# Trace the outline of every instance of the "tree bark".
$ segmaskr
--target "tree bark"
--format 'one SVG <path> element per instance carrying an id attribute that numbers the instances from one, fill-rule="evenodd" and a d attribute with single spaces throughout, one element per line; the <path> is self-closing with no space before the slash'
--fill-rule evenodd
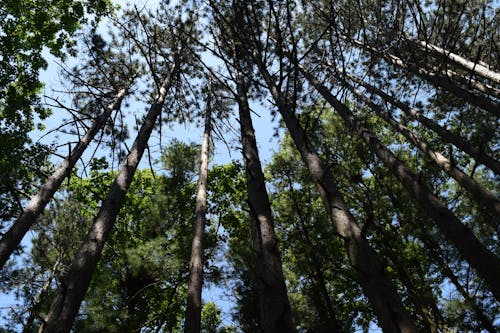
<path id="1" fill-rule="evenodd" d="M 373 309 L 384 332 L 418 332 L 410 316 L 403 306 L 394 286 L 385 273 L 384 268 L 380 263 L 375 252 L 370 246 L 347 206 L 341 194 L 338 190 L 333 175 L 326 171 L 320 158 L 312 145 L 294 113 L 291 111 L 282 94 L 277 88 L 261 59 L 255 59 L 260 71 L 266 82 L 280 113 L 297 148 L 310 173 L 311 177 L 318 187 L 326 209 L 338 234 L 342 239 L 352 266 L 359 282 Z"/>
<path id="2" fill-rule="evenodd" d="M 471 194 L 473 198 L 478 204 L 486 206 L 500 217 L 500 201 L 491 193 L 479 185 L 474 179 L 470 177 L 461 170 L 454 166 L 452 162 L 439 152 L 434 151 L 428 143 L 424 141 L 416 135 L 409 129 L 398 122 L 385 110 L 381 106 L 376 104 L 371 101 L 360 91 L 344 80 L 341 79 L 347 88 L 352 91 L 355 96 L 374 111 L 382 118 L 396 131 L 401 134 L 407 139 L 425 155 L 445 172 L 454 179 Z M 494 221 L 489 221 L 492 227 L 496 229 L 499 223 Z"/>
<path id="3" fill-rule="evenodd" d="M 28 204 L 21 214 L 0 241 L 0 271 L 11 255 L 21 242 L 25 235 L 38 218 L 61 185 L 65 178 L 69 176 L 73 168 L 97 133 L 102 129 L 112 112 L 120 107 L 122 101 L 126 93 L 127 89 L 123 88 L 117 94 L 114 101 L 106 107 L 106 110 L 98 117 L 85 135 L 80 140 L 76 146 L 62 162 L 61 164 L 41 187 L 37 193 L 33 196 Z"/>
<path id="4" fill-rule="evenodd" d="M 246 172 L 248 199 L 251 217 L 252 229 L 252 242 L 256 257 L 256 267 L 258 292 L 260 301 L 260 323 L 264 332 L 268 333 L 291 332 L 295 331 L 292 321 L 292 317 L 283 273 L 280 253 L 276 236 L 274 230 L 272 213 L 258 152 L 247 96 L 247 88 L 242 71 L 238 63 L 238 55 L 235 56 L 236 68 L 237 99 L 239 110 L 239 119 L 241 130 L 241 139 Z"/>
<path id="5" fill-rule="evenodd" d="M 60 287 L 50 307 L 47 320 L 43 328 L 43 333 L 66 333 L 70 331 L 94 272 L 101 255 L 102 249 L 111 231 L 124 200 L 134 174 L 141 159 L 157 119 L 161 112 L 167 92 L 170 88 L 179 66 L 175 61 L 171 70 L 161 87 L 158 94 L 150 108 L 128 155 L 113 183 L 83 243 L 76 254 L 71 266 Z"/>
<path id="6" fill-rule="evenodd" d="M 418 202 L 424 207 L 426 211 L 434 220 L 442 232 L 456 247 L 463 256 L 475 269 L 479 276 L 483 278 L 497 299 L 500 299 L 500 265 L 500 260 L 495 254 L 489 251 L 484 246 L 467 227 L 463 225 L 459 219 L 425 186 L 419 182 L 418 177 L 395 156 L 375 135 L 362 125 L 349 109 L 331 94 L 328 89 L 324 86 L 309 72 L 303 66 L 299 65 L 299 69 L 311 85 L 315 87 L 318 91 L 333 107 L 350 127 L 357 132 L 360 137 L 367 145 L 399 180 Z"/>
<path id="7" fill-rule="evenodd" d="M 184 333 L 199 333 L 201 329 L 201 312 L 202 306 L 201 301 L 203 278 L 203 267 L 204 261 L 203 254 L 204 248 L 203 244 L 204 232 L 206 222 L 207 200 L 207 182 L 208 168 L 209 148 L 211 125 L 211 103 L 209 94 L 207 101 L 207 108 L 205 118 L 205 125 L 200 155 L 201 159 L 195 210 L 195 221 L 191 252 L 190 268 L 184 329 Z"/>
<path id="8" fill-rule="evenodd" d="M 488 155 L 483 151 L 476 148 L 470 143 L 459 136 L 449 131 L 430 119 L 426 117 L 419 111 L 408 106 L 394 97 L 356 77 L 343 73 L 348 78 L 352 81 L 362 86 L 370 92 L 379 96 L 389 103 L 403 111 L 407 115 L 415 119 L 428 128 L 438 134 L 443 141 L 454 145 L 472 157 L 479 163 L 483 164 L 498 175 L 500 175 L 500 162 Z"/>

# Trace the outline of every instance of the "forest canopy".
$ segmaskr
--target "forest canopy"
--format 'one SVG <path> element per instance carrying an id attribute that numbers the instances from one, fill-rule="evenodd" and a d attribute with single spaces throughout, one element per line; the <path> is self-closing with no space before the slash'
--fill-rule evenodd
<path id="1" fill-rule="evenodd" d="M 135 1 L 128 3 L 99 0 L 18 1 L 0 0 L 0 193 L 0 332 L 178 332 L 193 333 L 248 332 L 497 332 L 500 328 L 500 153 L 500 47 L 500 8 L 496 1 L 480 0 L 385 1 L 363 0 L 270 1 L 226 0 Z M 46 77 L 46 68 L 60 79 L 55 87 Z"/>

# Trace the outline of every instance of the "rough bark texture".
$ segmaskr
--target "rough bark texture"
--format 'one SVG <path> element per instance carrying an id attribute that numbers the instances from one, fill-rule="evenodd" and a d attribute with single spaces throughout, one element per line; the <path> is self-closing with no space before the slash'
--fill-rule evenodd
<path id="1" fill-rule="evenodd" d="M 468 70 L 487 79 L 489 79 L 497 83 L 500 83 L 500 74 L 480 64 L 466 59 L 452 52 L 427 42 L 423 41 L 419 41 L 418 44 L 425 50 L 429 50 L 446 58 Z"/>
<path id="2" fill-rule="evenodd" d="M 265 187 L 265 180 L 260 161 L 247 98 L 247 89 L 242 72 L 238 68 L 236 75 L 239 113 L 241 132 L 241 139 L 246 172 L 248 197 L 248 201 L 251 217 L 253 246 L 256 257 L 256 267 L 258 291 L 260 302 L 260 321 L 261 327 L 265 333 L 291 332 L 295 331 L 293 324 L 282 267 L 278 242 L 274 230 L 272 213 L 267 191 Z"/>
<path id="3" fill-rule="evenodd" d="M 201 329 L 201 312 L 202 306 L 201 301 L 203 278 L 203 253 L 204 249 L 203 245 L 204 231 L 206 222 L 207 200 L 207 184 L 208 166 L 209 146 L 211 126 L 211 112 L 210 99 L 208 99 L 204 131 L 200 155 L 201 159 L 195 210 L 195 223 L 193 233 L 190 264 L 190 271 L 187 295 L 187 300 L 184 330 L 185 333 L 199 333 Z"/>
<path id="4" fill-rule="evenodd" d="M 163 106 L 165 96 L 171 85 L 174 74 L 178 69 L 175 63 L 172 71 L 163 83 L 158 94 L 149 110 L 129 153 L 100 208 L 99 212 L 92 225 L 83 243 L 76 254 L 68 273 L 64 278 L 58 291 L 50 307 L 46 322 L 43 328 L 43 333 L 66 333 L 70 331 L 94 272 L 101 255 L 102 249 L 111 231 L 124 200 L 136 169 L 141 159 L 154 126 Z"/>
<path id="5" fill-rule="evenodd" d="M 345 75 L 351 80 L 362 86 L 369 91 L 379 96 L 408 115 L 439 135 L 442 140 L 452 144 L 474 158 L 477 162 L 482 164 L 492 170 L 495 174 L 500 175 L 500 162 L 496 160 L 482 151 L 476 148 L 470 143 L 459 136 L 454 134 L 430 119 L 424 116 L 421 112 L 410 107 L 394 97 L 356 77 L 342 73 Z"/>
<path id="6" fill-rule="evenodd" d="M 410 316 L 404 308 L 394 286 L 386 274 L 375 253 L 364 236 L 338 190 L 332 174 L 325 171 L 323 164 L 316 151 L 309 141 L 295 114 L 291 111 L 272 80 L 271 76 L 262 62 L 257 60 L 260 71 L 264 78 L 276 103 L 291 136 L 313 180 L 317 185 L 327 211 L 338 234 L 342 238 L 347 253 L 358 280 L 370 302 L 384 332 L 418 332 Z"/>
<path id="7" fill-rule="evenodd" d="M 432 161 L 467 190 L 478 204 L 486 206 L 500 217 L 500 201 L 492 194 L 477 183 L 474 179 L 470 177 L 452 163 L 452 162 L 439 152 L 433 150 L 429 144 L 417 136 L 409 129 L 398 122 L 385 110 L 380 106 L 374 103 L 364 96 L 362 92 L 348 83 L 344 81 L 344 83 L 362 102 L 373 110 L 382 118 L 391 125 L 393 129 L 402 135 Z M 493 228 L 498 228 L 498 222 L 493 221 L 489 221 Z"/>
<path id="8" fill-rule="evenodd" d="M 28 204 L 21 214 L 0 241 L 0 270 L 1 270 L 13 252 L 19 245 L 27 232 L 35 222 L 55 193 L 59 188 L 64 180 L 70 173 L 76 163 L 95 136 L 104 125 L 113 111 L 119 108 L 124 97 L 127 89 L 121 89 L 118 93 L 115 99 L 97 119 L 71 152 L 62 162 L 61 164 L 41 187 L 37 193 L 33 196 Z"/>
<path id="9" fill-rule="evenodd" d="M 421 205 L 425 207 L 425 211 L 432 217 L 442 232 L 456 247 L 464 257 L 475 269 L 479 276 L 483 278 L 497 299 L 500 299 L 500 265 L 500 260 L 496 255 L 489 251 L 485 247 L 465 225 L 426 187 L 418 181 L 418 177 L 395 156 L 375 135 L 362 125 L 349 109 L 331 94 L 328 89 L 324 86 L 309 72 L 300 65 L 300 70 L 306 78 L 334 108 L 349 126 L 354 130 L 367 145 L 370 150 L 375 153 L 391 172 L 400 180 L 403 185 Z"/>

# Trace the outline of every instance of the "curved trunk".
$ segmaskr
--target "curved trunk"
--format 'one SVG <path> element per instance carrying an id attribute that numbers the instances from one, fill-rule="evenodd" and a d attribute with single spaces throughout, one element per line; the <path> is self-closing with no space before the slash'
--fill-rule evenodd
<path id="1" fill-rule="evenodd" d="M 401 134 L 407 139 L 425 155 L 445 172 L 454 179 L 467 190 L 478 204 L 484 205 L 500 216 L 500 201 L 492 194 L 477 183 L 474 179 L 470 177 L 461 170 L 453 165 L 453 163 L 442 154 L 433 150 L 428 143 L 424 141 L 417 136 L 409 129 L 398 122 L 386 111 L 380 106 L 374 103 L 365 97 L 363 93 L 348 83 L 344 81 L 344 83 L 362 102 L 373 110 L 391 126 L 396 131 Z M 499 223 L 494 221 L 489 221 L 492 227 L 496 229 Z"/>
<path id="2" fill-rule="evenodd" d="M 136 169 L 141 159 L 157 119 L 161 112 L 166 94 L 170 87 L 177 71 L 177 63 L 161 86 L 159 93 L 149 110 L 129 153 L 124 163 L 121 167 L 106 197 L 103 201 L 100 209 L 83 243 L 75 255 L 72 264 L 61 285 L 50 307 L 46 322 L 43 326 L 43 333 L 66 333 L 70 331 L 94 272 L 101 255 L 102 249 L 111 231 L 124 200 Z"/>
<path id="3" fill-rule="evenodd" d="M 384 268 L 379 261 L 375 252 L 369 244 L 348 208 L 341 194 L 338 190 L 333 175 L 327 171 L 295 115 L 289 108 L 282 95 L 278 90 L 269 73 L 260 59 L 257 59 L 257 64 L 268 86 L 291 136 L 306 165 L 313 180 L 317 186 L 327 211 L 338 234 L 343 240 L 347 254 L 360 284 L 369 300 L 381 326 L 384 332 L 418 332 L 410 316 L 404 308 L 394 286 L 385 273 Z"/>
<path id="4" fill-rule="evenodd" d="M 500 175 L 500 162 L 496 160 L 482 151 L 477 149 L 470 143 L 459 136 L 454 134 L 430 119 L 424 116 L 421 112 L 410 107 L 404 103 L 398 100 L 394 97 L 356 77 L 343 73 L 345 75 L 351 80 L 362 86 L 370 92 L 379 96 L 389 103 L 403 111 L 407 115 L 415 119 L 428 128 L 432 130 L 439 135 L 441 139 L 445 142 L 451 143 L 472 157 L 478 162 L 486 166 L 498 175 Z"/>
<path id="5" fill-rule="evenodd" d="M 196 198 L 195 215 L 195 221 L 191 252 L 190 268 L 184 329 L 184 333 L 199 333 L 201 329 L 201 312 L 202 306 L 201 301 L 203 278 L 203 253 L 204 249 L 203 245 L 204 231 L 206 222 L 207 200 L 207 180 L 208 168 L 209 146 L 211 126 L 211 112 L 210 97 L 207 100 L 207 109 L 205 117 L 205 125 L 200 155 L 201 159 L 199 174 L 198 187 Z"/>
<path id="6" fill-rule="evenodd" d="M 248 203 L 251 215 L 253 247 L 255 252 L 256 258 L 257 283 L 260 302 L 260 323 L 264 332 L 268 333 L 291 332 L 295 331 L 293 324 L 282 267 L 278 243 L 274 230 L 271 208 L 265 184 L 265 179 L 261 167 L 247 96 L 247 89 L 243 74 L 237 63 L 236 70 L 238 102 L 241 131 L 241 139 L 246 172 L 248 196 Z"/>
<path id="7" fill-rule="evenodd" d="M 334 108 L 351 128 L 357 132 L 360 137 L 367 145 L 399 180 L 412 195 L 426 210 L 436 223 L 445 236 L 452 242 L 463 256 L 475 269 L 479 276 L 483 278 L 497 299 L 500 299 L 500 265 L 500 260 L 494 253 L 490 252 L 460 220 L 425 186 L 419 182 L 418 177 L 395 156 L 375 135 L 362 125 L 349 109 L 331 94 L 327 88 L 323 85 L 303 67 L 299 65 L 299 69 L 311 85 L 315 87 L 318 91 Z"/>
<path id="8" fill-rule="evenodd" d="M 61 185 L 65 178 L 70 175 L 71 171 L 97 133 L 102 129 L 112 112 L 119 108 L 127 90 L 124 88 L 119 91 L 112 103 L 107 106 L 105 111 L 98 117 L 88 131 L 80 140 L 73 150 L 69 154 L 33 197 L 23 211 L 0 241 L 0 271 L 11 255 L 21 242 L 25 235 L 38 218 Z"/>

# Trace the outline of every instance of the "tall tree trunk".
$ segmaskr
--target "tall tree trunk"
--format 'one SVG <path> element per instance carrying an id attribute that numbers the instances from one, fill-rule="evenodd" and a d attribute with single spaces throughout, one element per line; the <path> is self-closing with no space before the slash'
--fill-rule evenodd
<path id="1" fill-rule="evenodd" d="M 191 252 L 190 271 L 187 295 L 187 302 L 184 329 L 184 333 L 199 333 L 201 329 L 201 312 L 202 306 L 201 301 L 203 278 L 203 266 L 204 262 L 203 255 L 204 248 L 203 245 L 204 231 L 206 222 L 207 200 L 207 182 L 208 166 L 209 148 L 211 125 L 211 108 L 210 93 L 208 91 L 207 106 L 204 131 L 200 154 L 201 160 L 199 172 L 198 187 L 196 198 L 195 215 L 195 221 Z"/>
<path id="2" fill-rule="evenodd" d="M 69 176 L 74 166 L 95 136 L 104 126 L 112 112 L 120 107 L 122 101 L 126 93 L 127 89 L 123 87 L 118 93 L 112 103 L 107 106 L 105 111 L 98 117 L 85 135 L 80 140 L 76 146 L 62 162 L 61 164 L 41 187 L 37 193 L 33 196 L 28 204 L 21 214 L 0 241 L 0 270 L 1 270 L 13 252 L 19 245 L 25 235 L 43 211 L 47 204 L 52 198 L 61 185 L 65 178 Z"/>
<path id="3" fill-rule="evenodd" d="M 417 136 L 409 129 L 398 122 L 392 117 L 390 113 L 385 110 L 380 106 L 371 101 L 360 91 L 344 80 L 341 79 L 348 89 L 354 93 L 358 99 L 373 110 L 382 118 L 396 131 L 401 134 L 407 139 L 425 155 L 445 172 L 454 179 L 467 190 L 478 204 L 483 205 L 487 207 L 500 216 L 500 201 L 492 194 L 477 183 L 474 179 L 470 177 L 461 170 L 453 165 L 453 163 L 442 154 L 433 150 L 429 144 Z M 493 228 L 498 228 L 498 222 L 493 221 L 489 221 Z"/>
<path id="4" fill-rule="evenodd" d="M 239 110 L 239 119 L 241 130 L 241 139 L 246 172 L 248 199 L 248 204 L 250 209 L 252 228 L 252 242 L 256 257 L 257 284 L 260 303 L 260 324 L 265 333 L 279 332 L 295 332 L 292 321 L 292 317 L 286 289 L 278 243 L 274 230 L 272 213 L 267 191 L 265 185 L 265 179 L 261 167 L 247 96 L 247 88 L 242 71 L 239 65 L 239 54 L 235 54 L 236 69 L 237 99 Z"/>
<path id="5" fill-rule="evenodd" d="M 424 116 L 421 112 L 410 107 L 394 97 L 358 78 L 348 74 L 342 73 L 344 76 L 362 86 L 370 92 L 379 96 L 389 103 L 403 111 L 407 115 L 415 119 L 428 128 L 438 134 L 443 141 L 454 145 L 475 159 L 479 163 L 483 164 L 498 175 L 500 175 L 500 162 L 488 155 L 482 150 L 477 149 L 470 143 L 459 136 L 449 131 L 432 120 Z"/>
<path id="6" fill-rule="evenodd" d="M 500 105 L 496 102 L 484 96 L 475 93 L 456 84 L 447 78 L 418 66 L 409 62 L 406 62 L 394 55 L 380 51 L 360 41 L 349 39 L 349 41 L 376 56 L 381 57 L 390 63 L 401 68 L 426 80 L 434 85 L 439 87 L 472 105 L 474 105 L 500 117 Z"/>
<path id="7" fill-rule="evenodd" d="M 154 102 L 151 106 L 127 157 L 112 185 L 83 243 L 76 254 L 69 271 L 61 282 L 61 286 L 50 307 L 47 320 L 43 328 L 43 333 L 66 333 L 70 331 L 99 259 L 104 245 L 112 229 L 138 165 L 141 159 L 157 119 L 161 112 L 167 92 L 170 88 L 178 69 L 177 59 L 162 85 Z"/>
<path id="8" fill-rule="evenodd" d="M 425 41 L 419 41 L 415 43 L 417 43 L 422 49 L 430 51 L 452 61 L 453 62 L 472 72 L 473 73 L 500 84 L 500 74 L 479 63 L 471 61 L 447 50 Z"/>
<path id="9" fill-rule="evenodd" d="M 338 234 L 342 239 L 352 266 L 359 282 L 373 309 L 384 332 L 418 332 L 410 316 L 403 306 L 394 286 L 385 273 L 384 268 L 380 263 L 375 252 L 370 246 L 349 210 L 341 194 L 338 190 L 332 174 L 326 171 L 320 158 L 312 145 L 294 113 L 286 102 L 282 94 L 277 88 L 263 62 L 257 57 L 256 61 L 260 71 L 263 76 L 276 103 L 288 130 L 313 180 L 317 185 L 327 211 Z"/>
<path id="10" fill-rule="evenodd" d="M 371 132 L 361 124 L 348 108 L 332 95 L 328 89 L 324 86 L 309 72 L 303 66 L 298 67 L 311 85 L 315 87 L 318 91 L 334 108 L 351 128 L 357 132 L 359 136 L 401 182 L 417 201 L 421 204 L 436 223 L 445 236 L 452 242 L 464 257 L 476 270 L 479 276 L 483 278 L 497 299 L 500 299 L 500 265 L 500 260 L 496 255 L 486 249 L 483 245 L 475 236 L 429 189 L 418 181 L 418 177 L 407 167 Z"/>

